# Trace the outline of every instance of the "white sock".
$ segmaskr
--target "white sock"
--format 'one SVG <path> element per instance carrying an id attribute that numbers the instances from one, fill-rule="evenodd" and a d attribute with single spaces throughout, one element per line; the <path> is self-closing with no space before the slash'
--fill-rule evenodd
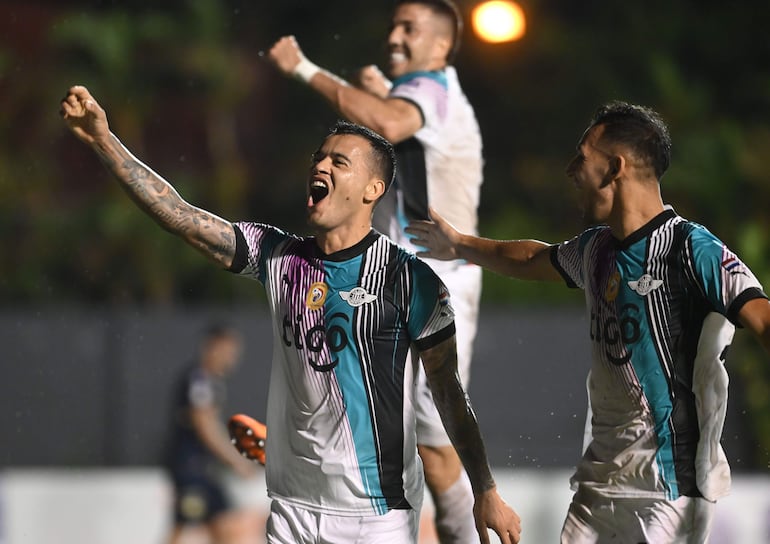
<path id="1" fill-rule="evenodd" d="M 476 529 L 473 514 L 474 499 L 471 485 L 468 477 L 463 469 L 458 480 L 439 496 L 433 497 L 436 511 L 435 524 L 440 544 L 465 544 L 478 542 L 479 538 Z"/>

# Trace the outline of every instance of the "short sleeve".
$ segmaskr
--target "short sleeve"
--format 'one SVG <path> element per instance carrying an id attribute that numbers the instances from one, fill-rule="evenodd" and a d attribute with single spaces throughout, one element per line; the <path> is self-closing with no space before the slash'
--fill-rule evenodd
<path id="1" fill-rule="evenodd" d="M 767 298 L 759 281 L 743 261 L 722 242 L 702 226 L 696 226 L 688 238 L 685 257 L 689 259 L 691 268 L 709 304 L 718 312 L 729 318 L 734 324 L 739 325 L 738 314 L 745 303 L 755 298 Z"/>
<path id="2" fill-rule="evenodd" d="M 423 126 L 415 135 L 420 141 L 435 142 L 442 136 L 444 124 L 448 118 L 449 108 L 448 82 L 445 75 L 441 72 L 419 72 L 408 76 L 402 80 L 396 80 L 389 97 L 403 99 L 413 103 L 420 110 L 423 120 Z"/>
<path id="3" fill-rule="evenodd" d="M 552 246 L 550 255 L 552 264 L 556 270 L 560 273 L 568 287 L 584 289 L 585 285 L 585 268 L 584 264 L 586 249 L 590 243 L 600 231 L 600 228 L 593 228 L 585 231 L 579 235 L 567 241 Z"/>
<path id="4" fill-rule="evenodd" d="M 407 321 L 408 330 L 412 339 L 420 350 L 428 349 L 451 337 L 455 333 L 454 314 L 451 304 L 449 291 L 432 269 L 426 264 L 415 257 L 407 268 L 411 289 Z"/>
<path id="5" fill-rule="evenodd" d="M 189 383 L 187 394 L 189 405 L 196 408 L 201 408 L 214 406 L 216 401 L 216 392 L 211 380 L 207 379 L 203 374 L 196 374 Z"/>
<path id="6" fill-rule="evenodd" d="M 280 243 L 291 237 L 287 234 L 273 226 L 258 223 L 244 222 L 238 222 L 233 224 L 236 240 L 236 250 L 232 265 L 229 270 L 234 273 L 256 279 L 265 285 L 267 270 L 267 261 Z"/>

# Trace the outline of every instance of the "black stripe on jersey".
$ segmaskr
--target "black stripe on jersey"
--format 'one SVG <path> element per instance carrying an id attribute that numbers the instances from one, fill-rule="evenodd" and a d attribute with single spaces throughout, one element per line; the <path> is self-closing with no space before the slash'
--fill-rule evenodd
<path id="1" fill-rule="evenodd" d="M 695 497 L 702 496 L 696 485 L 695 456 L 700 435 L 694 394 L 692 390 L 694 364 L 703 321 L 709 312 L 700 287 L 693 285 L 692 253 L 684 223 L 679 221 L 674 225 L 666 224 L 658 232 L 659 241 L 651 245 L 649 259 L 657 259 L 648 273 L 664 280 L 663 287 L 651 293 L 649 298 L 651 325 L 656 336 L 655 345 L 668 380 L 672 403 L 672 412 L 669 424 L 673 442 L 674 462 L 679 495 Z M 655 258 L 662 244 L 666 244 L 665 251 Z"/>
<path id="2" fill-rule="evenodd" d="M 747 289 L 737 296 L 727 310 L 727 318 L 737 327 L 743 327 L 739 320 L 738 314 L 745 304 L 751 300 L 759 298 L 767 299 L 767 296 L 761 289 L 754 287 Z"/>
<path id="3" fill-rule="evenodd" d="M 417 349 L 421 351 L 432 348 L 452 337 L 456 332 L 456 328 L 454 322 L 453 323 L 429 336 L 419 339 L 414 342 Z"/>
<path id="4" fill-rule="evenodd" d="M 401 190 L 403 197 L 404 213 L 407 220 L 428 220 L 427 170 L 425 160 L 425 152 L 421 143 L 414 136 L 397 144 L 394 148 L 396 154 L 398 166 L 396 172 L 397 185 Z"/>
<path id="5" fill-rule="evenodd" d="M 359 359 L 364 385 L 367 393 L 378 460 L 381 490 L 389 508 L 411 508 L 404 496 L 403 467 L 404 445 L 404 399 L 403 395 L 404 369 L 409 342 L 404 337 L 407 331 L 397 332 L 398 323 L 403 323 L 402 316 L 393 313 L 393 290 L 395 283 L 390 278 L 403 262 L 396 257 L 397 247 L 382 236 L 363 256 L 359 284 L 368 292 L 382 292 L 384 296 L 378 298 L 375 304 L 365 304 L 357 308 L 354 314 L 355 326 L 353 331 L 371 331 L 363 337 L 356 335 L 354 340 L 361 355 Z M 393 334 L 387 333 L 392 328 Z"/>
<path id="6" fill-rule="evenodd" d="M 248 263 L 248 244 L 243 233 L 239 227 L 233 224 L 236 245 L 234 258 L 230 266 L 229 271 L 238 274 L 245 268 Z"/>
<path id="7" fill-rule="evenodd" d="M 552 245 L 550 249 L 550 260 L 552 265 L 561 276 L 564 280 L 568 288 L 577 288 L 577 284 L 573 280 L 559 262 L 558 257 L 558 245 Z"/>

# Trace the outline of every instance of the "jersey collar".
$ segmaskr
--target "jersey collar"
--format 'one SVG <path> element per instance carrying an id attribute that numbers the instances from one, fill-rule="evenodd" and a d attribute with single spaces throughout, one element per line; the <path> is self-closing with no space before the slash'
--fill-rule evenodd
<path id="1" fill-rule="evenodd" d="M 373 244 L 381 235 L 376 231 L 373 228 L 363 239 L 352 246 L 330 254 L 325 254 L 316 243 L 315 248 L 317 257 L 326 261 L 340 262 L 348 260 L 361 254 Z"/>
<path id="2" fill-rule="evenodd" d="M 419 77 L 425 77 L 433 80 L 437 82 L 445 88 L 448 88 L 448 81 L 446 73 L 444 69 L 431 71 L 417 71 L 405 74 L 397 78 L 392 82 L 394 87 L 408 82 Z"/>
<path id="3" fill-rule="evenodd" d="M 619 240 L 615 239 L 618 249 L 627 249 L 639 241 L 645 238 L 651 233 L 665 223 L 676 216 L 676 212 L 670 207 L 667 208 L 644 225 L 632 233 L 623 240 Z"/>

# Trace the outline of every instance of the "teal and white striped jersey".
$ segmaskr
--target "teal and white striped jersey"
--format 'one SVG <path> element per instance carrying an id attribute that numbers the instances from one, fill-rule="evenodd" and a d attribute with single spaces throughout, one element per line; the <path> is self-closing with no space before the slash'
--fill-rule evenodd
<path id="1" fill-rule="evenodd" d="M 267 418 L 268 431 L 266 475 L 268 495 L 314 511 L 353 516 L 383 514 L 394 508 L 420 508 L 424 483 L 421 465 L 416 451 L 415 418 L 412 404 L 415 369 L 408 354 L 412 346 L 426 350 L 454 335 L 454 320 L 447 289 L 427 265 L 374 230 L 355 246 L 331 255 L 323 255 L 314 238 L 293 237 L 271 226 L 252 223 L 236 223 L 237 251 L 231 270 L 258 280 L 265 287 L 273 322 L 273 360 L 268 397 Z"/>
<path id="2" fill-rule="evenodd" d="M 586 296 L 593 360 L 588 383 L 592 433 L 572 483 L 593 487 L 609 496 L 675 499 L 680 496 L 717 498 L 729 492 L 730 470 L 720 444 L 727 402 L 727 375 L 723 364 L 738 321 L 736 316 L 747 301 L 766 296 L 755 276 L 725 245 L 702 226 L 686 220 L 669 208 L 622 242 L 613 237 L 608 227 L 596 227 L 552 248 L 552 261 L 570 286 L 583 288 Z"/>
<path id="3" fill-rule="evenodd" d="M 461 231 L 467 233 L 477 233 L 477 213 L 483 176 L 482 140 L 475 114 L 464 93 L 454 67 L 448 66 L 442 70 L 412 72 L 395 79 L 388 97 L 408 101 L 420 110 L 423 125 L 413 136 L 395 145 L 398 166 L 394 184 L 374 211 L 375 227 L 412 251 L 418 251 L 403 230 L 411 220 L 429 220 L 428 207 L 432 207 Z M 447 268 L 456 268 L 456 264 L 430 259 L 430 265 L 437 271 Z"/>

